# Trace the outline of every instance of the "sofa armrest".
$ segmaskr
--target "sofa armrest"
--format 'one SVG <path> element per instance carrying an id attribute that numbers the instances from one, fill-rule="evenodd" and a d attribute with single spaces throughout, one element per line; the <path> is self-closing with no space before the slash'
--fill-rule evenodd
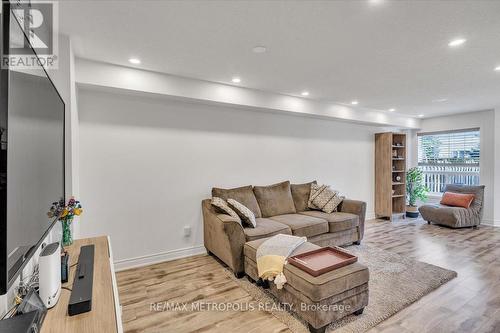
<path id="1" fill-rule="evenodd" d="M 235 273 L 244 272 L 243 253 L 243 249 L 246 239 L 242 226 L 237 220 L 226 214 L 218 214 L 211 205 L 209 200 L 202 201 L 202 207 L 204 226 L 204 244 L 207 250 L 211 252 L 230 267 Z"/>
<path id="2" fill-rule="evenodd" d="M 242 247 L 245 242 L 245 237 L 242 225 L 234 218 L 229 215 L 225 214 L 218 214 L 217 217 L 223 225 L 223 228 L 230 241 L 236 241 L 240 240 L 243 242 L 237 242 L 242 243 Z"/>
<path id="3" fill-rule="evenodd" d="M 364 229 L 366 213 L 366 202 L 355 200 L 348 199 L 344 199 L 340 205 L 338 211 L 358 215 L 359 219 L 360 239 L 360 240 L 363 238 L 364 234 Z"/>
<path id="4" fill-rule="evenodd" d="M 222 222 L 220 223 L 226 224 L 230 224 L 235 223 L 241 226 L 241 225 L 237 220 L 237 219 L 227 214 L 217 214 L 215 213 L 217 218 Z"/>

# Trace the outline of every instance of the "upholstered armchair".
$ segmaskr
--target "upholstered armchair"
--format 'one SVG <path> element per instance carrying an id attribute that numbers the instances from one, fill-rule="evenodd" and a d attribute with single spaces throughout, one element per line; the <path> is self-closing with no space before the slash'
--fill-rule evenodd
<path id="1" fill-rule="evenodd" d="M 483 214 L 484 190 L 485 186 L 446 185 L 445 192 L 474 194 L 474 199 L 469 208 L 445 206 L 440 204 L 432 205 L 424 205 L 419 208 L 419 210 L 424 220 L 426 220 L 429 224 L 432 223 L 448 226 L 453 228 L 472 227 L 477 227 L 481 222 Z"/>

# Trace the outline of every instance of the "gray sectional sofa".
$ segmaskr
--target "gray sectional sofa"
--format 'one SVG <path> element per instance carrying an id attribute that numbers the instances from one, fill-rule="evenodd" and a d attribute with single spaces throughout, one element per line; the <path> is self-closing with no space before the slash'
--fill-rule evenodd
<path id="1" fill-rule="evenodd" d="M 211 204 L 211 199 L 202 200 L 202 208 L 204 224 L 204 244 L 208 252 L 216 256 L 231 268 L 236 276 L 242 276 L 244 272 L 244 265 L 243 250 L 246 242 L 268 237 L 278 234 L 289 234 L 307 237 L 308 241 L 320 246 L 331 246 L 353 244 L 359 244 L 363 237 L 366 208 L 366 202 L 346 199 L 339 205 L 337 211 L 330 214 L 308 208 L 308 201 L 311 187 L 311 183 L 301 184 L 292 184 L 285 182 L 267 186 L 247 186 L 230 189 L 212 188 L 212 196 L 220 197 L 226 200 L 231 198 L 241 203 L 250 209 L 256 217 L 256 227 L 252 228 L 241 224 L 229 215 L 223 213 Z"/>

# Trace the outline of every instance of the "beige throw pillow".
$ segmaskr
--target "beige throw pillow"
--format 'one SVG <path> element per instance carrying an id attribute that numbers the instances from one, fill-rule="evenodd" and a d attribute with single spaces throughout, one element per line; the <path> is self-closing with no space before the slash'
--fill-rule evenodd
<path id="1" fill-rule="evenodd" d="M 316 192 L 312 202 L 318 208 L 327 213 L 331 213 L 337 210 L 337 206 L 343 201 L 344 197 L 340 196 L 338 191 L 332 190 L 328 186 Z"/>
<path id="2" fill-rule="evenodd" d="M 317 195 L 327 187 L 326 185 L 319 185 L 315 183 L 312 183 L 308 202 L 307 205 L 308 208 L 317 210 L 319 209 L 321 209 L 314 205 L 313 200 Z"/>
<path id="3" fill-rule="evenodd" d="M 241 218 L 247 225 L 253 228 L 257 227 L 256 226 L 256 219 L 254 213 L 244 205 L 233 199 L 228 199 L 227 201 L 229 205 Z"/>
<path id="4" fill-rule="evenodd" d="M 237 213 L 234 210 L 230 208 L 228 204 L 224 199 L 217 197 L 212 197 L 211 204 L 237 220 L 237 222 L 241 224 L 241 220 Z"/>

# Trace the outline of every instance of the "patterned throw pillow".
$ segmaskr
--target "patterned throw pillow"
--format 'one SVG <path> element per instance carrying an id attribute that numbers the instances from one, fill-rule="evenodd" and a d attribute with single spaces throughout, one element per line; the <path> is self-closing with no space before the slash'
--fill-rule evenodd
<path id="1" fill-rule="evenodd" d="M 331 213 L 336 211 L 338 205 L 343 201 L 344 197 L 339 195 L 339 191 L 332 190 L 327 186 L 322 189 L 315 192 L 314 197 L 312 203 L 317 207 L 323 211 L 327 213 Z"/>
<path id="2" fill-rule="evenodd" d="M 319 193 L 327 187 L 326 185 L 319 185 L 315 183 L 312 183 L 311 186 L 310 194 L 308 202 L 308 208 L 318 210 L 319 208 L 315 204 L 314 206 L 313 200 L 317 195 L 317 193 Z"/>
<path id="3" fill-rule="evenodd" d="M 253 228 L 257 227 L 256 226 L 256 219 L 254 213 L 244 205 L 233 199 L 228 199 L 227 201 L 230 207 L 236 211 L 236 212 L 247 225 Z"/>
<path id="4" fill-rule="evenodd" d="M 237 222 L 241 224 L 241 220 L 237 213 L 232 209 L 230 208 L 228 204 L 224 199 L 217 197 L 212 197 L 211 204 L 216 207 L 220 209 L 224 212 L 232 217 L 237 220 Z"/>

